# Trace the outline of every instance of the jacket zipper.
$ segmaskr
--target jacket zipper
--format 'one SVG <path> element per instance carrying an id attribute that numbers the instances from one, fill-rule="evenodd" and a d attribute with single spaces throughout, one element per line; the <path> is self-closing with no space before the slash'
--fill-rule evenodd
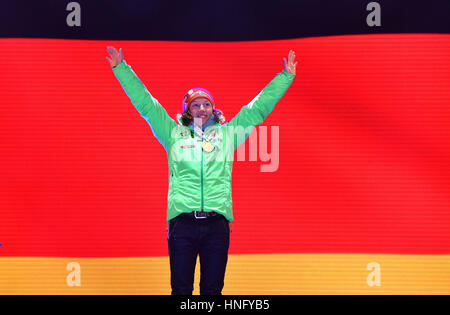
<path id="1" fill-rule="evenodd" d="M 201 156 L 201 210 L 203 213 L 204 209 L 204 197 L 203 180 L 203 149 L 201 145 L 200 144 Z M 206 129 L 202 134 L 201 141 L 203 142 L 204 139 L 203 138 L 206 131 Z M 210 127 L 206 128 L 207 129 Z"/>
<path id="2" fill-rule="evenodd" d="M 201 210 L 203 213 L 204 209 L 204 197 L 203 180 L 203 148 L 204 147 L 200 146 L 201 154 Z M 205 135 L 206 130 L 210 128 L 212 126 L 210 126 L 204 130 L 202 134 L 202 143 L 203 143 Z"/>
<path id="3" fill-rule="evenodd" d="M 200 145 L 201 155 L 201 210 L 203 213 L 204 207 L 204 202 L 203 193 L 204 195 L 203 188 L 203 149 Z M 203 138 L 202 139 L 203 141 Z"/>

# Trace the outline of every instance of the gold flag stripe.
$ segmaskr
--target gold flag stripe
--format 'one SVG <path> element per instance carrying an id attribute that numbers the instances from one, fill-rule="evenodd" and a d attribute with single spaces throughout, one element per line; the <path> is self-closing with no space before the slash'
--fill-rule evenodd
<path id="1" fill-rule="evenodd" d="M 229 255 L 223 294 L 263 295 L 296 294 L 450 294 L 450 255 L 402 255 L 368 254 L 258 254 L 254 255 Z M 27 257 L 0 257 L 0 294 L 170 294 L 170 270 L 168 257 L 105 258 Z M 197 260 L 194 288 L 194 295 L 199 293 L 200 268 Z"/>

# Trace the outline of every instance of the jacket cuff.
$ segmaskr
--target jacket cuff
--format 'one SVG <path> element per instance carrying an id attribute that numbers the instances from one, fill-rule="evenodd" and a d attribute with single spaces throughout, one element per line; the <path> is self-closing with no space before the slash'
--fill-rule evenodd
<path id="1" fill-rule="evenodd" d="M 127 65 L 124 59 L 123 61 L 116 66 L 112 68 L 113 72 L 119 71 L 125 69 Z"/>
<path id="2" fill-rule="evenodd" d="M 282 71 L 283 75 L 284 74 L 291 77 L 295 77 L 295 74 L 291 74 L 284 69 Z"/>

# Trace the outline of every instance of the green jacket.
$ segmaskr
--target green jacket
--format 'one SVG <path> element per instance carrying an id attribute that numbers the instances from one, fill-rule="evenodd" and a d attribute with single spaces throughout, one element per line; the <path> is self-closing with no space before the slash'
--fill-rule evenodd
<path id="1" fill-rule="evenodd" d="M 222 125 L 218 122 L 206 128 L 202 135 L 201 129 L 183 125 L 179 120 L 178 123 L 169 116 L 163 107 L 149 92 L 128 64 L 124 61 L 112 69 L 114 73 L 133 104 L 142 117 L 148 122 L 154 135 L 164 147 L 167 153 L 169 171 L 167 217 L 167 222 L 181 213 L 203 210 L 207 212 L 214 211 L 225 216 L 229 221 L 233 221 L 231 183 L 234 152 L 240 144 L 246 140 L 255 126 L 261 124 L 290 86 L 295 76 L 283 70 L 247 105 L 242 107 L 238 114 L 230 121 Z M 210 152 L 203 150 L 201 144 L 206 138 L 215 148 Z"/>

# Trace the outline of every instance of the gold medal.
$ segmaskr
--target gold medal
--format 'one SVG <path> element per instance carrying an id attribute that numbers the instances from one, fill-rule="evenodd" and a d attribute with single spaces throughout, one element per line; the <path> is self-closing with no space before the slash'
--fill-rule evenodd
<path id="1" fill-rule="evenodd" d="M 202 142 L 202 147 L 204 151 L 208 152 L 212 152 L 214 150 L 214 146 L 208 141 L 210 140 L 207 140 Z"/>

